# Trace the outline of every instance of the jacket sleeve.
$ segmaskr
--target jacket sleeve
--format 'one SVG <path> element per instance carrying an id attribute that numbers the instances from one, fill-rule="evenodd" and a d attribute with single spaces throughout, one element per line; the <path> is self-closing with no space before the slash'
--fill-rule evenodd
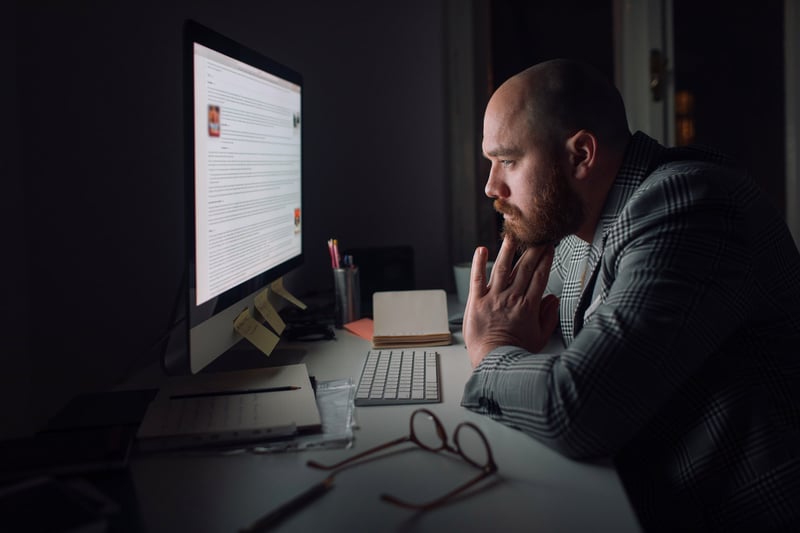
<path id="1" fill-rule="evenodd" d="M 561 353 L 535 354 L 513 346 L 500 347 L 487 355 L 465 385 L 462 405 L 527 433 L 569 457 L 587 458 L 613 455 L 669 401 L 690 395 L 692 377 L 710 356 L 743 324 L 753 289 L 748 288 L 750 257 L 747 232 L 743 231 L 742 198 L 729 174 L 717 176 L 712 169 L 696 165 L 647 179 L 607 231 L 597 279 L 601 304 L 593 308 L 573 342 Z"/>

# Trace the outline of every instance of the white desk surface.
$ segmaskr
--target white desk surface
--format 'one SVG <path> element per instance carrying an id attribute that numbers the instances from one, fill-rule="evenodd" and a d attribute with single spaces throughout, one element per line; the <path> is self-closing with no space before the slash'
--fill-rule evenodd
<path id="1" fill-rule="evenodd" d="M 617 533 L 641 531 L 614 468 L 607 464 L 580 463 L 563 457 L 528 436 L 460 406 L 463 387 L 472 370 L 459 333 L 453 346 L 435 348 L 441 353 L 442 403 L 425 405 L 441 419 L 450 435 L 459 421 L 472 421 L 486 433 L 500 471 L 451 504 L 425 512 L 405 510 L 379 500 L 379 494 L 386 492 L 415 502 L 436 498 L 475 476 L 478 472 L 464 462 L 453 460 L 449 454 L 434 454 L 404 444 L 409 450 L 339 473 L 331 490 L 279 524 L 277 531 L 312 533 L 326 531 L 433 531 L 507 531 L 578 532 L 613 531 Z M 356 407 L 357 428 L 352 449 L 320 450 L 261 455 L 203 456 L 154 455 L 133 457 L 131 469 L 141 519 L 148 532 L 235 532 L 326 477 L 326 473 L 305 466 L 310 458 L 329 464 L 381 443 L 407 434 L 410 412 L 421 406 Z M 343 330 L 336 330 L 337 341 L 280 344 L 278 358 L 287 358 L 287 363 L 304 362 L 319 381 L 358 376 L 370 343 Z"/>

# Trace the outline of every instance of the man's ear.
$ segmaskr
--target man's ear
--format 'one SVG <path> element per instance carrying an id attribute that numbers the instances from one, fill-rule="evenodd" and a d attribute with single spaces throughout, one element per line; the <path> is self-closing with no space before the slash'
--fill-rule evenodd
<path id="1" fill-rule="evenodd" d="M 573 174 L 576 179 L 584 179 L 595 165 L 597 161 L 597 149 L 598 145 L 596 137 L 590 132 L 586 130 L 580 130 L 567 139 L 567 152 L 569 156 Z"/>

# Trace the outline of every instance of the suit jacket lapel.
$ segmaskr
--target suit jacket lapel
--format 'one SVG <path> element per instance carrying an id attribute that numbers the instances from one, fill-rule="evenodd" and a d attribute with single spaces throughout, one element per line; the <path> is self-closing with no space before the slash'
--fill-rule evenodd
<path id="1" fill-rule="evenodd" d="M 568 272 L 565 278 L 560 298 L 560 319 L 562 336 L 566 345 L 570 344 L 574 337 L 575 314 L 582 291 L 582 279 L 587 271 L 589 248 L 589 244 L 571 235 L 572 242 L 568 243 L 572 246 L 571 254 L 568 261 Z"/>

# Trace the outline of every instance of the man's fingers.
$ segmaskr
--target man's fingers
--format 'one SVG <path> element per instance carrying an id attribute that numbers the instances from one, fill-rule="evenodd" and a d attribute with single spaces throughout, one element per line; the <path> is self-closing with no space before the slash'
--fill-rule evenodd
<path id="1" fill-rule="evenodd" d="M 541 298 L 548 280 L 553 258 L 554 249 L 552 245 L 531 247 L 525 250 L 517 262 L 513 263 L 516 245 L 512 239 L 506 237 L 503 241 L 499 252 L 492 269 L 492 289 L 496 294 L 510 289 L 518 294 L 537 301 Z M 488 251 L 486 247 L 481 246 L 475 249 L 472 262 L 470 277 L 470 286 L 469 297 L 483 297 L 487 291 L 487 283 L 486 268 L 488 260 Z"/>
<path id="2" fill-rule="evenodd" d="M 468 299 L 468 304 L 473 295 L 483 295 L 486 289 L 487 282 L 486 277 L 486 266 L 488 259 L 488 249 L 483 246 L 476 248 L 473 257 L 470 276 L 470 287 Z"/>
<path id="3" fill-rule="evenodd" d="M 539 255 L 536 262 L 528 288 L 528 296 L 536 299 L 540 299 L 547 285 L 554 255 L 554 248 L 551 244 L 538 249 Z"/>
<path id="4" fill-rule="evenodd" d="M 512 273 L 511 284 L 513 289 L 529 297 L 535 296 L 538 301 L 546 285 L 552 262 L 553 246 L 534 246 L 526 249 L 517 262 Z M 535 294 L 541 285 L 542 276 L 544 279 L 544 284 L 539 292 L 538 296 Z"/>
<path id="5" fill-rule="evenodd" d="M 513 278 L 513 270 L 516 268 L 514 264 L 514 258 L 517 246 L 515 241 L 507 235 L 503 240 L 499 251 L 492 268 L 492 285 L 502 290 L 510 283 Z"/>

